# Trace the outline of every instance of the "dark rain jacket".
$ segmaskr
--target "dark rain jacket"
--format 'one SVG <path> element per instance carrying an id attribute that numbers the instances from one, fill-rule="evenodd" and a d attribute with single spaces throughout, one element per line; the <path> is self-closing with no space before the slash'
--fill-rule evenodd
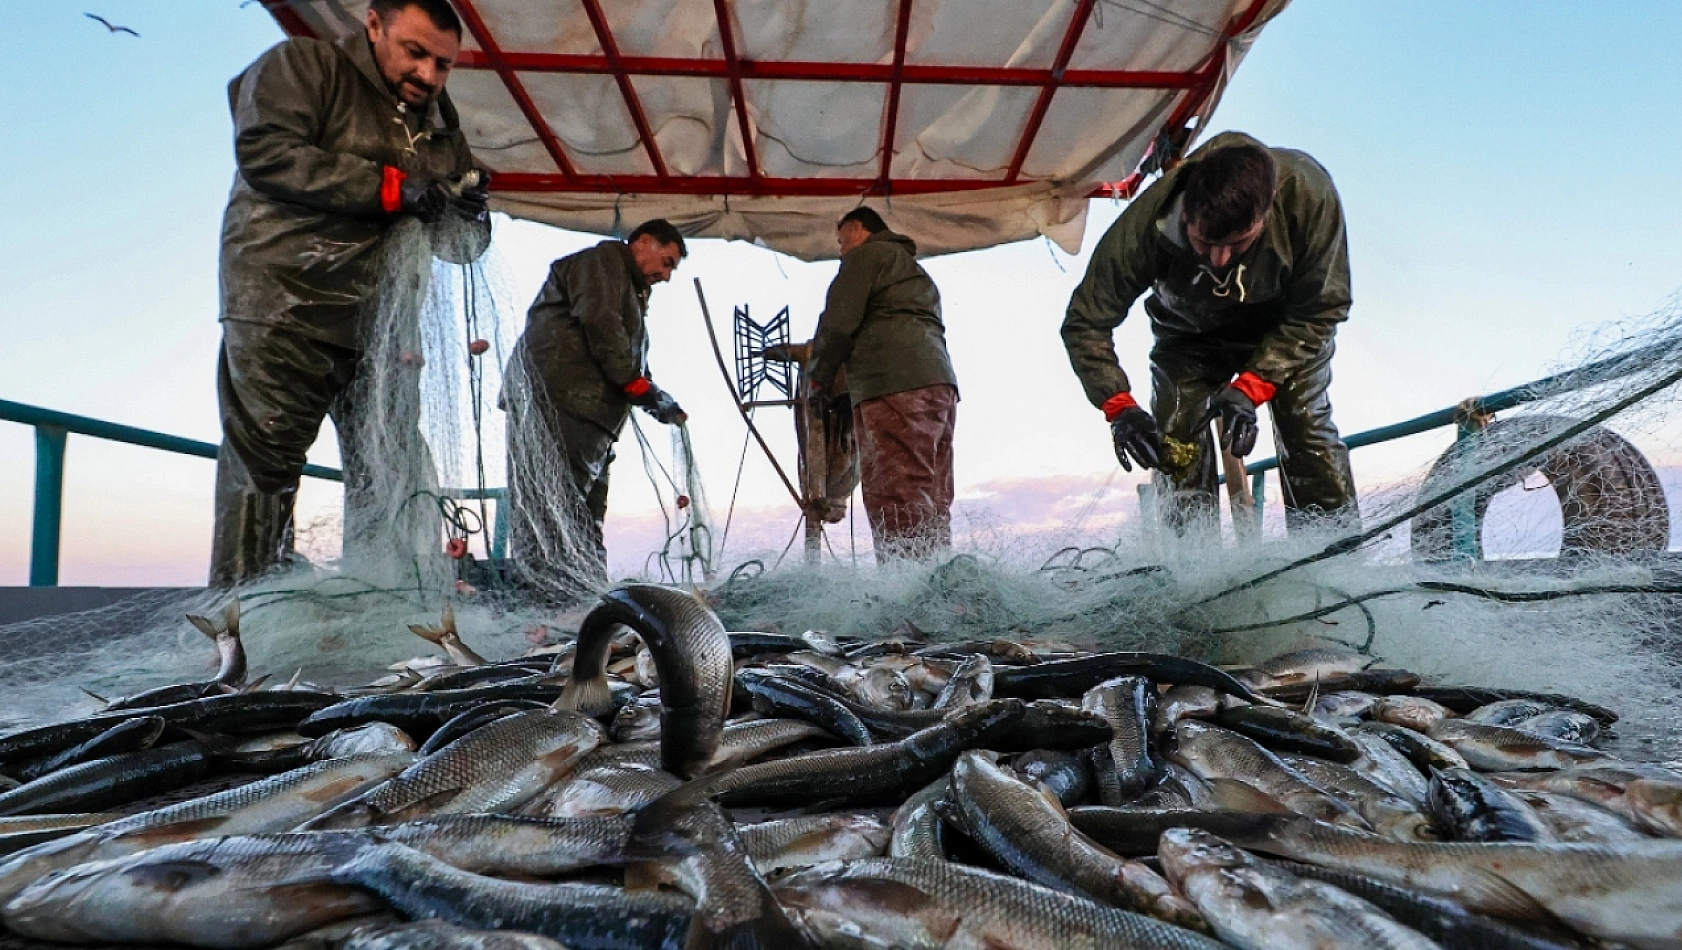
<path id="1" fill-rule="evenodd" d="M 842 258 L 839 272 L 828 290 L 825 309 L 819 319 L 807 370 L 809 378 L 822 390 L 831 390 L 838 370 L 845 369 L 847 386 L 854 404 L 873 398 L 941 384 L 957 385 L 946 347 L 939 294 L 931 278 L 915 260 L 916 246 L 911 238 L 886 230 L 871 235 Z"/>
<path id="2" fill-rule="evenodd" d="M 646 316 L 650 287 L 636 266 L 628 244 L 611 239 L 553 262 L 549 276 L 529 311 L 526 328 L 513 350 L 511 362 L 524 369 L 552 406 L 616 434 L 623 426 L 631 406 L 623 387 L 647 374 Z"/>
<path id="3" fill-rule="evenodd" d="M 287 39 L 262 55 L 228 86 L 238 168 L 223 223 L 221 265 L 222 319 L 281 327 L 329 344 L 360 349 L 359 322 L 383 270 L 380 251 L 398 217 L 381 210 L 382 166 L 394 166 L 413 176 L 449 179 L 472 168 L 471 154 L 450 99 L 444 93 L 422 114 L 403 106 L 380 75 L 367 35 L 360 31 L 335 43 L 305 38 Z M 489 239 L 489 221 L 472 225 L 471 257 L 477 257 Z"/>
<path id="4" fill-rule="evenodd" d="M 1260 239 L 1230 266 L 1222 282 L 1200 263 L 1185 238 L 1180 193 L 1186 170 L 1212 151 L 1239 142 L 1260 143 L 1238 132 L 1219 134 L 1138 196 L 1097 244 L 1084 278 L 1070 300 L 1061 332 L 1073 367 L 1094 406 L 1131 387 L 1114 350 L 1113 333 L 1141 293 L 1153 291 L 1145 302 L 1157 348 L 1188 353 L 1249 350 L 1240 368 L 1277 385 L 1324 354 L 1352 304 L 1344 219 L 1338 195 L 1327 171 L 1309 155 L 1292 149 L 1270 148 L 1278 169 L 1277 189 Z"/>

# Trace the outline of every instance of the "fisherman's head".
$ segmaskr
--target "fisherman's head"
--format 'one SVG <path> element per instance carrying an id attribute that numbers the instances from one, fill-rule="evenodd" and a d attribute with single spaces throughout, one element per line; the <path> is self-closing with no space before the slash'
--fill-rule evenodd
<path id="1" fill-rule="evenodd" d="M 459 54 L 462 35 L 461 22 L 447 0 L 371 0 L 366 19 L 367 34 L 380 72 L 399 99 L 409 106 L 426 106 L 440 94 Z"/>
<path id="2" fill-rule="evenodd" d="M 1182 194 L 1185 234 L 1192 250 L 1204 263 L 1215 269 L 1223 269 L 1250 249 L 1259 238 L 1264 228 L 1276 185 L 1277 172 L 1273 158 L 1266 148 L 1254 144 L 1242 143 L 1218 149 L 1190 164 L 1186 171 Z"/>
<path id="3" fill-rule="evenodd" d="M 868 207 L 861 206 L 846 213 L 839 221 L 837 227 L 837 238 L 840 251 L 843 256 L 866 241 L 870 235 L 887 230 L 887 225 L 876 211 Z"/>
<path id="4" fill-rule="evenodd" d="M 627 239 L 636 267 L 650 286 L 668 281 L 678 265 L 687 255 L 687 248 L 683 236 L 674 225 L 664 219 L 654 219 L 644 223 L 631 232 Z"/>

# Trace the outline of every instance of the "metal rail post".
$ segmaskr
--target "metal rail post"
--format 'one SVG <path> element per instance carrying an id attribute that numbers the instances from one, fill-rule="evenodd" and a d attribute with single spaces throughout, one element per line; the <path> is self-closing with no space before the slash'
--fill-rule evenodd
<path id="1" fill-rule="evenodd" d="M 65 454 L 68 433 L 65 428 L 39 424 L 35 427 L 36 459 L 30 577 L 29 584 L 33 587 L 50 587 L 58 584 Z"/>

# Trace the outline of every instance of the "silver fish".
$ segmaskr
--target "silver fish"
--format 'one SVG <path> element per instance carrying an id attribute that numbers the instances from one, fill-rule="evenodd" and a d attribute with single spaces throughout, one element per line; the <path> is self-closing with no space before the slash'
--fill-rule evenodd
<path id="1" fill-rule="evenodd" d="M 1455 749 L 1471 767 L 1485 771 L 1557 769 L 1580 764 L 1610 760 L 1607 754 L 1591 748 L 1531 734 L 1512 728 L 1451 719 L 1432 724 L 1428 736 Z"/>
<path id="2" fill-rule="evenodd" d="M 802 868 L 836 860 L 858 860 L 883 854 L 891 837 L 891 828 L 879 819 L 867 815 L 847 813 L 828 813 L 781 819 L 738 827 L 738 835 L 762 875 Z"/>

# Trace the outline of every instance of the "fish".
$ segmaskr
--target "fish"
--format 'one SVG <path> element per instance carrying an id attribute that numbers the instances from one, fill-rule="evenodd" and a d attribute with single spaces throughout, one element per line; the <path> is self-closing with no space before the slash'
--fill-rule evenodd
<path id="1" fill-rule="evenodd" d="M 96 759 L 150 748 L 163 733 L 168 724 L 166 720 L 158 716 L 139 716 L 117 724 L 85 742 L 36 762 L 26 764 L 13 770 L 13 774 L 25 781 L 36 779 L 67 767 Z"/>
<path id="2" fill-rule="evenodd" d="M 1173 759 L 1203 779 L 1222 778 L 1236 780 L 1260 790 L 1299 814 L 1364 829 L 1369 827 L 1354 810 L 1282 762 L 1275 755 L 1248 738 L 1222 728 L 1186 719 L 1175 726 L 1176 749 Z"/>
<path id="3" fill-rule="evenodd" d="M 1159 851 L 1164 870 L 1177 887 L 1187 895 L 1222 940 L 1245 950 L 1321 950 L 1325 948 L 1357 947 L 1375 950 L 1442 950 L 1438 944 L 1413 929 L 1405 927 L 1369 903 L 1325 882 L 1298 877 L 1283 869 L 1265 863 L 1208 832 L 1190 828 L 1174 828 L 1163 833 Z"/>
<path id="4" fill-rule="evenodd" d="M 311 714 L 336 702 L 336 695 L 301 691 L 270 691 L 214 696 L 140 709 L 98 714 L 75 720 L 27 728 L 0 735 L 0 763 L 10 763 L 20 759 L 51 755 L 95 737 L 115 725 L 137 716 L 160 716 L 172 725 L 190 727 L 206 732 L 245 734 L 294 727 Z"/>
<path id="5" fill-rule="evenodd" d="M 1469 714 L 1481 707 L 1509 700 L 1529 700 L 1544 706 L 1571 709 L 1589 714 L 1608 727 L 1617 722 L 1619 717 L 1615 711 L 1574 697 L 1558 694 L 1506 689 L 1460 686 L 1418 686 L 1412 692 L 1416 695 L 1435 701 L 1458 713 Z"/>
<path id="6" fill-rule="evenodd" d="M 764 716 L 792 717 L 808 721 L 854 745 L 867 746 L 876 742 L 872 732 L 852 709 L 840 698 L 828 695 L 803 683 L 759 670 L 745 669 L 736 674 L 736 679 L 749 694 L 755 711 Z"/>
<path id="7" fill-rule="evenodd" d="M 1092 774 L 1085 757 L 1077 753 L 1051 750 L 1037 750 L 1015 757 L 1009 765 L 1027 782 L 1047 790 L 1065 806 L 1074 805 L 1086 798 L 1093 785 Z"/>
<path id="8" fill-rule="evenodd" d="M 413 764 L 394 778 L 314 819 L 305 830 L 340 829 L 392 823 L 430 815 L 487 812 L 518 807 L 533 798 L 605 739 L 603 729 L 593 720 L 571 711 L 548 709 L 517 713 L 493 722 Z"/>
<path id="9" fill-rule="evenodd" d="M 1553 841 L 1615 844 L 1648 840 L 1650 836 L 1630 819 L 1616 812 L 1565 794 L 1542 791 L 1512 790 L 1513 794 L 1525 803 L 1548 827 Z"/>
<path id="10" fill-rule="evenodd" d="M 409 629 L 418 636 L 442 648 L 453 663 L 461 667 L 483 667 L 488 662 L 463 642 L 457 629 L 454 609 L 452 603 L 446 602 L 442 609 L 439 627 L 410 624 Z"/>
<path id="11" fill-rule="evenodd" d="M 807 740 L 831 742 L 836 738 L 814 724 L 795 719 L 759 719 L 733 722 L 724 727 L 719 744 L 707 766 L 709 773 L 735 767 L 755 760 L 790 745 Z M 636 764 L 657 769 L 661 762 L 661 747 L 657 741 L 642 741 L 603 746 L 579 760 L 575 770 L 580 772 L 609 765 Z"/>
<path id="12" fill-rule="evenodd" d="M 358 928 L 333 944 L 336 950 L 568 950 L 565 946 L 551 938 L 528 932 L 467 928 L 435 919 Z"/>
<path id="13" fill-rule="evenodd" d="M 1448 831 L 1447 839 L 1458 841 L 1551 841 L 1554 837 L 1549 827 L 1522 799 L 1469 769 L 1436 770 L 1431 778 L 1430 807 L 1438 825 Z"/>
<path id="14" fill-rule="evenodd" d="M 961 756 L 951 771 L 951 801 L 962 815 L 965 829 L 999 863 L 1027 880 L 1105 904 L 1121 907 L 1198 930 L 1205 929 L 1201 916 L 1152 871 L 1110 852 L 1070 825 L 1060 805 L 997 765 L 989 754 L 971 751 Z"/>
<path id="15" fill-rule="evenodd" d="M 93 809 L 125 804 L 138 797 L 184 786 L 205 777 L 210 771 L 210 751 L 199 741 L 186 741 L 103 758 L 60 769 L 0 794 L 0 816 Z"/>
<path id="16" fill-rule="evenodd" d="M 1156 782 L 1163 768 L 1151 751 L 1149 729 L 1154 714 L 1157 695 L 1154 685 L 1144 677 L 1122 676 L 1102 683 L 1087 692 L 1082 701 L 1083 709 L 1103 719 L 1110 727 L 1111 737 L 1107 747 L 1109 775 L 1115 783 L 1111 794 L 1124 799 L 1131 799 Z"/>
<path id="17" fill-rule="evenodd" d="M 649 804 L 683 784 L 682 780 L 653 766 L 630 762 L 602 765 L 577 771 L 522 809 L 522 813 L 555 817 L 581 817 L 623 814 Z"/>
<path id="18" fill-rule="evenodd" d="M 307 737 L 318 737 L 333 731 L 356 727 L 377 721 L 397 726 L 413 737 L 428 737 L 447 721 L 462 712 L 493 702 L 518 702 L 533 700 L 546 704 L 554 703 L 562 694 L 562 687 L 538 683 L 512 683 L 485 687 L 363 696 L 337 701 L 311 714 L 296 724 L 299 733 Z"/>
<path id="19" fill-rule="evenodd" d="M 951 674 L 931 704 L 933 709 L 948 709 L 971 705 L 991 700 L 994 688 L 994 671 L 992 661 L 984 654 L 974 653 L 961 662 Z"/>
<path id="20" fill-rule="evenodd" d="M 762 822 L 738 827 L 738 832 L 743 846 L 751 856 L 757 870 L 765 875 L 812 866 L 830 861 L 855 860 L 883 855 L 892 836 L 891 826 L 879 819 L 866 814 L 846 813 L 821 813 Z"/>
<path id="21" fill-rule="evenodd" d="M 401 844 L 386 844 L 361 848 L 329 872 L 335 884 L 355 889 L 411 918 L 438 919 L 464 927 L 509 929 L 539 934 L 557 940 L 570 950 L 677 950 L 683 946 L 696 910 L 687 898 L 666 894 L 627 891 L 620 888 L 586 883 L 523 884 L 466 872 Z"/>
<path id="22" fill-rule="evenodd" d="M 1113 947 L 1134 950 L 1223 950 L 1223 945 L 1202 934 L 1015 878 L 949 862 L 889 858 L 815 866 L 781 881 L 772 888 L 778 900 L 825 946 L 896 948 L 900 950 L 943 950 L 961 948 L 1011 948 L 1015 950 L 1096 950 Z"/>
<path id="23" fill-rule="evenodd" d="M 1179 684 L 1170 687 L 1160 698 L 1151 725 L 1152 736 L 1159 737 L 1171 731 L 1174 724 L 1184 718 L 1213 719 L 1220 710 L 1221 695 L 1209 687 Z"/>
<path id="24" fill-rule="evenodd" d="M 721 622 L 696 596 L 656 585 L 630 585 L 605 593 L 581 624 L 573 670 L 559 701 L 563 708 L 601 714 L 612 708 L 604 669 L 612 633 L 621 623 L 635 631 L 654 655 L 661 684 L 661 768 L 688 780 L 700 776 L 715 751 L 729 706 L 733 671 L 730 642 Z"/>
<path id="25" fill-rule="evenodd" d="M 1306 756 L 1281 753 L 1279 759 L 1356 810 L 1378 834 L 1398 840 L 1441 840 L 1431 819 L 1411 802 L 1380 782 L 1347 766 Z"/>
<path id="26" fill-rule="evenodd" d="M 394 776 L 413 762 L 414 755 L 400 752 L 353 755 L 313 764 L 229 789 L 107 822 L 15 853 L 0 861 L 0 905 L 46 874 L 91 861 L 121 857 L 164 844 L 216 836 L 258 834 L 288 830 Z"/>
<path id="27" fill-rule="evenodd" d="M 411 753 L 417 751 L 416 743 L 407 733 L 386 723 L 375 722 L 350 729 L 336 731 L 308 742 L 304 747 L 305 754 L 312 761 L 322 761 L 336 758 L 374 753 Z"/>
<path id="28" fill-rule="evenodd" d="M 1215 717 L 1215 723 L 1251 738 L 1274 750 L 1297 752 L 1345 764 L 1355 761 L 1362 751 L 1341 729 L 1292 710 L 1264 706 L 1240 705 L 1221 709 Z"/>
<path id="29" fill-rule="evenodd" d="M 1470 767 L 1486 771 L 1553 769 L 1608 760 L 1610 756 L 1592 748 L 1528 733 L 1510 727 L 1490 726 L 1458 720 L 1444 720 L 1433 725 L 1428 734 L 1430 738 L 1454 749 Z"/>
<path id="30" fill-rule="evenodd" d="M 94 826 L 121 818 L 120 814 L 107 812 L 47 814 L 0 818 L 0 863 L 7 856 L 30 847 L 62 838 Z"/>
<path id="31" fill-rule="evenodd" d="M 950 719 L 897 741 L 868 747 L 827 750 L 742 767 L 700 779 L 685 787 L 690 793 L 712 797 L 727 807 L 789 803 L 807 804 L 820 800 L 849 801 L 868 800 L 922 786 L 947 772 L 960 754 L 1024 712 L 1025 706 L 1020 700 L 994 700 L 956 712 Z"/>
<path id="32" fill-rule="evenodd" d="M 1631 817 L 1644 829 L 1656 835 L 1669 838 L 1682 838 L 1682 782 L 1643 778 L 1629 782 L 1624 788 L 1624 798 Z"/>
<path id="33" fill-rule="evenodd" d="M 1376 662 L 1373 657 L 1342 649 L 1323 647 L 1315 647 L 1284 653 L 1261 662 L 1239 675 L 1242 680 L 1259 689 L 1326 681 L 1365 671 Z"/>
<path id="34" fill-rule="evenodd" d="M 1489 703 L 1475 708 L 1465 713 L 1463 718 L 1468 721 L 1491 725 L 1511 726 L 1521 721 L 1549 712 L 1554 711 L 1557 707 L 1533 699 L 1510 699 Z"/>
<path id="35" fill-rule="evenodd" d="M 641 694 L 618 710 L 609 726 L 609 736 L 615 742 L 627 742 L 657 739 L 660 731 L 659 695 L 657 690 Z"/>
<path id="36" fill-rule="evenodd" d="M 292 835 L 275 838 L 232 837 L 176 843 L 120 857 L 76 865 L 30 884 L 0 908 L 0 915 L 9 931 L 29 938 L 74 943 L 175 943 L 225 950 L 265 947 L 333 921 L 379 909 L 378 899 L 332 882 L 328 874 L 368 844 L 351 838 Z"/>
<path id="37" fill-rule="evenodd" d="M 536 700 L 515 700 L 504 702 L 494 702 L 473 706 L 451 717 L 429 736 L 420 747 L 420 754 L 429 755 L 469 733 L 490 723 L 516 713 L 536 709 L 541 709 L 548 705 Z"/>
<path id="38" fill-rule="evenodd" d="M 1278 705 L 1275 701 L 1259 694 L 1229 674 L 1205 663 L 1170 654 L 1127 652 L 1110 652 L 998 670 L 994 676 L 995 696 L 1033 699 L 1051 699 L 1081 695 L 1099 683 L 1123 675 L 1138 675 L 1159 683 L 1200 685 L 1262 705 Z"/>
<path id="39" fill-rule="evenodd" d="M 1511 842 L 1479 843 L 1408 843 L 1393 841 L 1299 818 L 1266 815 L 1254 827 L 1256 833 L 1238 844 L 1293 860 L 1358 873 L 1399 886 L 1454 900 L 1471 911 L 1515 921 L 1555 920 L 1588 937 L 1654 950 L 1682 945 L 1682 841 L 1659 840 L 1617 845 Z"/>
<path id="40" fill-rule="evenodd" d="M 1448 948 L 1459 950 L 1590 950 L 1585 944 L 1569 936 L 1545 935 L 1518 928 L 1501 921 L 1470 913 L 1454 901 L 1422 894 L 1361 875 L 1302 863 L 1265 859 L 1299 877 L 1322 881 L 1374 905 L 1396 920 Z"/>
<path id="41" fill-rule="evenodd" d="M 1429 774 L 1431 769 L 1468 768 L 1468 762 L 1455 748 L 1429 735 L 1404 727 L 1382 722 L 1366 722 L 1357 727 L 1359 731 L 1377 735 L 1405 757 L 1423 774 Z M 1432 729 L 1446 727 L 1455 721 L 1445 720 L 1433 725 Z"/>
<path id="42" fill-rule="evenodd" d="M 1309 713 L 1317 718 L 1346 719 L 1357 719 L 1367 715 L 1376 707 L 1383 697 L 1368 693 L 1351 690 L 1338 690 L 1323 693 L 1316 697 Z"/>
<path id="43" fill-rule="evenodd" d="M 206 617 L 188 614 L 186 618 L 193 627 L 212 640 L 218 652 L 218 673 L 209 681 L 171 685 L 148 690 L 108 703 L 106 711 L 129 710 L 237 692 L 244 683 L 247 673 L 247 661 L 239 631 L 240 603 L 236 597 L 225 607 L 221 626 Z"/>
<path id="44" fill-rule="evenodd" d="M 1356 729 L 1348 729 L 1345 734 L 1362 749 L 1362 755 L 1350 767 L 1391 790 L 1418 808 L 1424 808 L 1430 788 L 1424 773 L 1390 743 L 1377 734 Z"/>
<path id="45" fill-rule="evenodd" d="M 946 851 L 943 839 L 944 825 L 938 813 L 938 807 L 948 796 L 950 789 L 948 776 L 942 775 L 905 799 L 891 817 L 891 836 L 887 854 L 892 857 L 925 860 L 946 860 Z"/>
<path id="46" fill-rule="evenodd" d="M 1383 697 L 1373 706 L 1370 715 L 1375 720 L 1408 728 L 1422 733 L 1434 722 L 1455 716 L 1453 712 L 1445 707 L 1422 697 L 1409 695 L 1391 695 Z"/>
<path id="47" fill-rule="evenodd" d="M 1365 670 L 1332 676 L 1322 680 L 1308 680 L 1261 687 L 1258 692 L 1274 701 L 1295 704 L 1303 703 L 1323 692 L 1343 692 L 1352 691 L 1385 694 L 1413 692 L 1420 686 L 1422 679 L 1418 674 L 1403 670 L 1370 668 Z"/>
<path id="48" fill-rule="evenodd" d="M 1082 709 L 1078 705 L 1058 700 L 1036 700 L 1026 705 L 1021 716 L 1001 724 L 989 736 L 990 749 L 1002 752 L 1021 752 L 1039 750 L 1063 751 L 1085 749 L 1108 743 L 1112 735 L 1110 726 L 1101 718 Z"/>
<path id="49" fill-rule="evenodd" d="M 1553 710 L 1509 724 L 1520 731 L 1580 745 L 1593 746 L 1602 736 L 1602 727 L 1599 721 L 1588 714 L 1572 710 Z"/>

